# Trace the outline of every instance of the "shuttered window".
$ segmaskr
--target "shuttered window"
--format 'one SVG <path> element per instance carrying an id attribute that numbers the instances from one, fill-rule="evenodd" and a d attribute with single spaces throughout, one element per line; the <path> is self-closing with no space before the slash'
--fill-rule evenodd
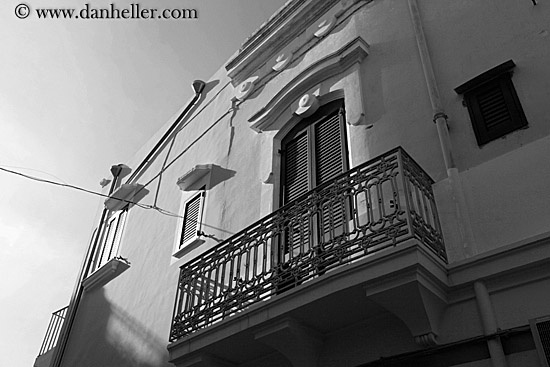
<path id="1" fill-rule="evenodd" d="M 205 195 L 205 190 L 203 187 L 198 194 L 185 203 L 183 226 L 181 238 L 180 243 L 180 248 L 185 246 L 189 241 L 195 239 L 200 231 L 201 227 L 203 202 Z"/>
<path id="2" fill-rule="evenodd" d="M 464 101 L 469 113 L 478 145 L 483 145 L 520 128 L 527 126 L 527 121 L 520 102 L 511 79 L 511 70 L 515 65 L 511 60 L 486 72 L 455 89 L 457 93 L 464 94 Z"/>
<path id="3" fill-rule="evenodd" d="M 289 132 L 282 142 L 282 181 L 281 204 L 285 205 L 299 198 L 304 194 L 347 170 L 347 151 L 346 146 L 343 101 L 339 100 L 330 103 L 322 107 L 312 116 L 303 120 Z M 328 200 L 314 217 L 307 210 L 302 213 L 291 216 L 285 226 L 281 256 L 282 261 L 287 261 L 294 256 L 307 253 L 311 248 L 316 247 L 319 252 L 323 244 L 342 232 L 345 224 L 346 203 Z"/>
<path id="4" fill-rule="evenodd" d="M 347 170 L 347 151 L 345 143 L 345 130 L 343 105 L 341 99 L 328 104 L 320 108 L 315 114 L 299 123 L 282 141 L 282 205 L 286 204 L 303 194 Z"/>

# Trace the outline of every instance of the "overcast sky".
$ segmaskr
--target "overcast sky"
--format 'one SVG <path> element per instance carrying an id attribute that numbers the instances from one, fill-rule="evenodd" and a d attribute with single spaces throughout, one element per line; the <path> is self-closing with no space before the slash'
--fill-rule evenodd
<path id="1" fill-rule="evenodd" d="M 108 6 L 110 1 L 78 0 L 2 0 L 0 10 L 0 166 L 42 178 L 67 183 L 100 192 L 99 180 L 108 176 L 111 165 L 125 162 L 192 97 L 191 82 L 195 79 L 207 80 L 238 48 L 248 36 L 287 0 L 140 0 L 142 8 L 196 8 L 199 18 L 195 20 L 68 20 L 38 19 L 33 9 L 61 7 L 82 8 L 88 3 L 95 7 Z M 52 312 L 67 305 L 93 228 L 97 223 L 96 213 L 103 200 L 88 194 L 32 181 L 0 171 L 0 367 L 31 367 L 38 352 Z M 15 15 L 15 7 L 22 2 L 32 8 L 28 19 L 18 19 Z M 129 7 L 129 0 L 112 0 L 117 8 Z"/>

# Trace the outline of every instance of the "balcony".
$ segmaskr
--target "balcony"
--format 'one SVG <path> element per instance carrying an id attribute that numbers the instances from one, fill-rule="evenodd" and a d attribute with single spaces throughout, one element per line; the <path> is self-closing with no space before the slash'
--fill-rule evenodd
<path id="1" fill-rule="evenodd" d="M 47 331 L 38 356 L 35 362 L 35 367 L 49 366 L 53 351 L 57 344 L 62 327 L 68 310 L 68 306 L 67 306 L 53 313 L 49 323 Z"/>
<path id="2" fill-rule="evenodd" d="M 356 167 L 307 193 L 185 264 L 181 268 L 170 336 L 171 342 L 185 342 L 206 331 L 227 326 L 229 320 L 277 303 L 294 302 L 315 287 L 332 284 L 323 292 L 325 299 L 353 286 L 355 280 L 350 279 L 335 285 L 338 279 L 358 271 L 363 272 L 356 285 L 363 293 L 367 282 L 382 277 L 391 278 L 396 271 L 415 267 L 421 259 L 409 249 L 421 249 L 423 258 L 430 258 L 426 266 L 436 273 L 447 261 L 437 211 L 431 186 L 434 182 L 421 167 L 401 148 L 395 149 Z M 430 325 L 417 327 L 419 315 L 414 315 L 410 327 L 416 337 L 431 333 Z M 178 343 L 170 345 L 172 359 L 181 358 L 192 349 L 184 353 L 175 352 Z M 278 313 L 284 317 L 292 317 L 292 309 L 300 306 L 296 304 Z M 377 285 L 377 290 L 366 289 L 375 298 L 386 290 Z M 319 312 L 331 312 L 322 303 L 321 296 L 316 296 L 319 303 Z M 256 324 L 260 324 L 276 313 L 272 312 Z M 301 306 L 310 307 L 313 301 L 305 301 Z M 384 304 L 384 296 L 377 299 L 378 304 Z M 242 325 L 232 330 L 240 333 L 243 329 Z M 232 334 L 226 330 L 220 340 Z M 398 262 L 395 254 L 398 249 L 401 258 Z M 238 363 L 254 357 L 249 355 Z M 347 317 L 338 311 L 339 318 Z M 384 270 L 378 270 L 385 261 Z M 209 348 L 209 354 L 216 349 Z M 364 269 L 371 272 L 367 276 Z"/>

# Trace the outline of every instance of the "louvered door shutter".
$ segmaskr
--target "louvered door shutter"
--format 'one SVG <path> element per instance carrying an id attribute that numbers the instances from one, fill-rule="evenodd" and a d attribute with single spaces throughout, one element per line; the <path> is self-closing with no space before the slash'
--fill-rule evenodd
<path id="1" fill-rule="evenodd" d="M 316 180 L 315 181 L 315 186 L 318 186 L 345 171 L 344 165 L 343 132 L 341 126 L 341 112 L 339 111 L 314 125 L 314 142 L 315 152 L 314 159 Z"/>
<path id="2" fill-rule="evenodd" d="M 283 176 L 283 203 L 285 204 L 297 198 L 309 190 L 309 184 L 310 170 L 308 166 L 308 136 L 307 131 L 303 131 L 285 145 L 283 153 L 283 165 L 284 169 Z"/>
<path id="3" fill-rule="evenodd" d="M 285 143 L 283 153 L 283 204 L 286 204 L 296 199 L 306 192 L 310 190 L 310 180 L 311 174 L 310 163 L 308 132 L 305 130 L 300 132 L 291 140 Z M 302 215 L 298 214 L 291 217 L 285 225 L 286 228 L 284 237 L 283 256 L 286 254 L 292 258 L 294 254 L 303 253 L 309 246 L 311 241 L 310 218 L 306 210 Z M 290 251 L 291 248 L 295 250 Z"/>
<path id="4" fill-rule="evenodd" d="M 318 186 L 340 174 L 346 170 L 345 163 L 345 155 L 343 129 L 343 110 L 341 110 L 314 125 L 315 143 L 315 165 L 316 185 Z M 325 201 L 320 209 L 319 232 L 319 239 L 321 243 L 326 243 L 343 233 L 345 229 L 346 197 L 331 197 L 330 200 Z"/>

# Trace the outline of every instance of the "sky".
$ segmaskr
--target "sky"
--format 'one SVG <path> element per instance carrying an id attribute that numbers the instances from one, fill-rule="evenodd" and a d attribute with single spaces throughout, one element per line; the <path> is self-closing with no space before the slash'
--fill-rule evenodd
<path id="1" fill-rule="evenodd" d="M 35 8 L 84 8 L 87 2 L 92 7 L 108 7 L 111 1 L 77 0 L 1 0 L 0 12 L 0 167 L 45 179 L 65 183 L 100 192 L 99 180 L 109 176 L 109 168 L 115 164 L 127 162 L 143 144 L 192 98 L 191 82 L 195 79 L 208 80 L 230 57 L 247 37 L 284 4 L 287 0 L 140 0 L 141 8 L 197 9 L 198 19 L 135 20 L 93 19 L 38 19 Z M 85 251 L 98 218 L 97 213 L 104 199 L 82 192 L 38 182 L 0 171 L 0 367 L 31 367 L 38 353 L 52 313 L 68 304 Z M 28 5 L 31 10 L 27 19 L 16 18 L 16 7 L 20 4 Z M 123 9 L 138 0 L 111 0 L 117 8 Z M 27 13 L 19 8 L 19 15 Z"/>

